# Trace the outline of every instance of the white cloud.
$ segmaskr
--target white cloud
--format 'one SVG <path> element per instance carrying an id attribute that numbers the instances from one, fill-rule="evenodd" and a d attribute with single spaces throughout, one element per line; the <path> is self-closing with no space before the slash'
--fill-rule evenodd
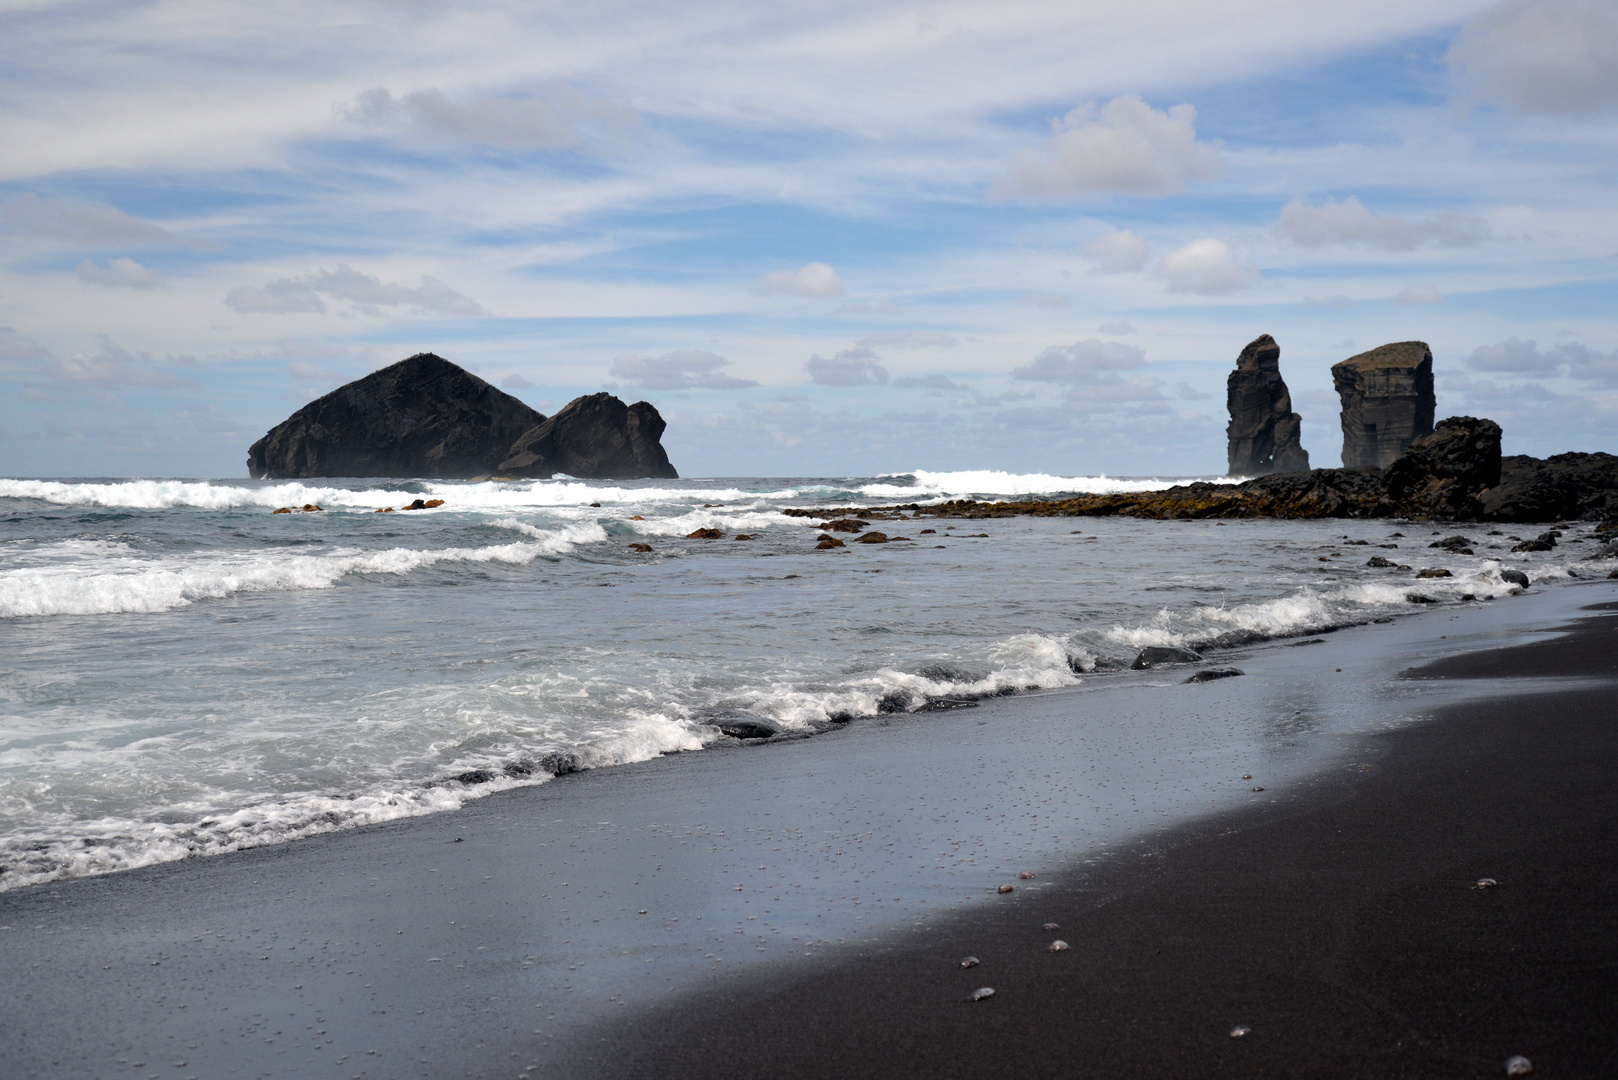
<path id="1" fill-rule="evenodd" d="M 286 366 L 287 373 L 301 379 L 332 383 L 349 381 L 344 375 L 321 368 L 306 360 L 299 359 L 293 361 Z"/>
<path id="2" fill-rule="evenodd" d="M 1357 303 L 1353 298 L 1340 294 L 1322 298 L 1309 296 L 1304 297 L 1301 302 L 1303 306 L 1313 308 L 1322 307 L 1335 310 L 1344 310 L 1356 307 Z"/>
<path id="3" fill-rule="evenodd" d="M 377 276 L 360 273 L 343 263 L 334 271 L 323 271 L 300 278 L 278 278 L 259 288 L 240 286 L 227 293 L 224 303 L 236 310 L 245 313 L 322 313 L 326 310 L 319 294 L 351 302 L 363 314 L 378 315 L 384 307 L 406 306 L 419 312 L 453 315 L 485 315 L 481 306 L 436 278 L 422 275 L 418 288 L 383 282 Z"/>
<path id="4" fill-rule="evenodd" d="M 598 127 L 621 132 L 639 123 L 634 108 L 623 102 L 590 102 L 569 88 L 556 88 L 546 100 L 530 97 L 489 97 L 466 102 L 454 100 L 437 88 L 427 88 L 395 98 L 386 88 L 376 87 L 361 93 L 342 115 L 353 123 L 376 128 L 403 129 L 432 138 L 456 140 L 520 151 L 564 148 L 582 142 L 579 126 Z"/>
<path id="5" fill-rule="evenodd" d="M 852 386 L 882 384 L 888 383 L 889 372 L 876 361 L 876 354 L 867 347 L 857 346 L 838 352 L 830 360 L 815 353 L 805 364 L 812 383 L 827 386 Z"/>
<path id="6" fill-rule="evenodd" d="M 1138 329 L 1130 322 L 1126 320 L 1110 320 L 1097 327 L 1096 333 L 1115 335 L 1131 335 L 1139 333 Z"/>
<path id="7" fill-rule="evenodd" d="M 105 335 L 98 335 L 98 347 L 95 351 L 77 353 L 59 360 L 56 365 L 56 373 L 61 378 L 74 383 L 145 388 L 171 388 L 181 385 L 181 381 L 171 374 L 155 370 L 150 356 L 144 353 L 135 353 L 118 345 Z"/>
<path id="8" fill-rule="evenodd" d="M 935 348 L 953 348 L 960 342 L 954 335 L 933 331 L 911 329 L 901 332 L 885 331 L 866 334 L 855 343 L 866 348 L 878 346 L 894 346 L 912 349 Z"/>
<path id="9" fill-rule="evenodd" d="M 105 268 L 100 267 L 90 260 L 81 261 L 76 268 L 77 276 L 85 283 L 113 287 L 125 287 L 139 289 L 159 288 L 166 283 L 161 275 L 129 258 L 115 258 L 110 260 Z"/>
<path id="10" fill-rule="evenodd" d="M 297 279 L 281 278 L 269 282 L 263 287 L 238 286 L 227 293 L 224 300 L 226 305 L 241 313 L 325 313 L 326 307 L 312 287 Z"/>
<path id="11" fill-rule="evenodd" d="M 1034 293 L 1026 294 L 1021 298 L 1024 302 L 1034 306 L 1049 309 L 1057 309 L 1066 307 L 1071 301 L 1071 297 L 1062 293 L 1048 292 L 1050 293 Z"/>
<path id="12" fill-rule="evenodd" d="M 1329 198 L 1319 206 L 1312 206 L 1296 196 L 1282 208 L 1278 228 L 1294 243 L 1307 248 L 1335 244 L 1357 245 L 1398 252 L 1409 251 L 1424 246 L 1454 247 L 1474 245 L 1491 237 L 1489 225 L 1485 218 L 1447 211 L 1422 219 L 1406 219 L 1393 215 L 1372 213 L 1357 197 L 1351 196 L 1341 202 Z"/>
<path id="13" fill-rule="evenodd" d="M 12 361 L 33 359 L 47 355 L 47 351 L 43 346 L 8 326 L 0 326 L 0 360 Z"/>
<path id="14" fill-rule="evenodd" d="M 1618 107 L 1618 7 L 1609 0 L 1509 0 L 1475 16 L 1467 22 L 1445 58 L 1477 95 L 1519 112 L 1580 115 Z"/>
<path id="15" fill-rule="evenodd" d="M 1409 306 L 1419 304 L 1430 304 L 1434 305 L 1444 303 L 1445 297 L 1437 287 L 1429 285 L 1413 285 L 1405 288 L 1392 299 L 1394 303 L 1401 306 Z"/>
<path id="16" fill-rule="evenodd" d="M 1025 380 L 1074 383 L 1087 383 L 1101 381 L 1107 373 L 1146 367 L 1145 351 L 1137 346 L 1116 342 L 1105 342 L 1092 338 L 1067 346 L 1055 346 L 1045 349 L 1029 364 L 1012 370 L 1012 377 Z"/>
<path id="17" fill-rule="evenodd" d="M 42 198 L 30 192 L 9 197 L 0 207 L 0 216 L 8 233 L 31 238 L 80 245 L 132 244 L 143 245 L 163 245 L 183 242 L 182 238 L 154 224 L 133 217 L 111 206 L 90 202 L 69 202 Z"/>
<path id="18" fill-rule="evenodd" d="M 1196 240 L 1162 257 L 1156 272 L 1172 291 L 1192 292 L 1207 295 L 1224 295 L 1252 286 L 1258 278 L 1256 272 L 1238 263 L 1228 245 L 1218 239 L 1205 238 Z"/>
<path id="19" fill-rule="evenodd" d="M 935 391 L 962 391 L 970 389 L 965 385 L 955 382 L 944 375 L 937 373 L 923 376 L 907 376 L 899 378 L 893 381 L 892 385 L 899 388 L 908 388 L 925 389 Z"/>
<path id="20" fill-rule="evenodd" d="M 711 352 L 691 350 L 677 350 L 655 357 L 626 354 L 615 357 L 610 371 L 613 377 L 632 383 L 642 389 L 659 390 L 716 389 L 739 389 L 760 385 L 756 380 L 739 379 L 721 373 L 718 369 L 729 364 L 724 358 Z"/>
<path id="21" fill-rule="evenodd" d="M 1144 240 L 1128 229 L 1109 232 L 1088 243 L 1081 249 L 1083 254 L 1095 260 L 1097 264 L 1096 269 L 1103 273 L 1123 273 L 1139 271 L 1145 267 L 1148 259 L 1147 245 Z"/>
<path id="22" fill-rule="evenodd" d="M 762 276 L 755 285 L 754 290 L 759 295 L 783 294 L 809 298 L 828 298 L 844 294 L 844 284 L 833 268 L 824 262 L 812 262 L 794 271 L 790 270 L 773 271 Z"/>
<path id="23" fill-rule="evenodd" d="M 508 389 L 520 390 L 531 389 L 536 385 L 519 373 L 512 373 L 502 380 L 500 385 Z"/>
<path id="24" fill-rule="evenodd" d="M 1565 374 L 1572 378 L 1601 382 L 1618 382 L 1618 353 L 1607 355 L 1597 352 L 1580 343 L 1563 343 L 1541 352 L 1536 341 L 1512 337 L 1502 341 L 1475 349 L 1466 359 L 1467 366 L 1478 371 L 1530 374 Z"/>
<path id="25" fill-rule="evenodd" d="M 1084 104 L 1052 123 L 1053 135 L 1044 159 L 1029 149 L 1017 154 L 999 191 L 1004 195 L 1046 198 L 1067 198 L 1099 193 L 1162 194 L 1180 190 L 1187 181 L 1216 175 L 1223 166 L 1217 145 L 1196 142 L 1196 109 L 1188 104 L 1176 105 L 1166 111 L 1154 109 L 1136 95 L 1117 97 L 1106 105 Z"/>

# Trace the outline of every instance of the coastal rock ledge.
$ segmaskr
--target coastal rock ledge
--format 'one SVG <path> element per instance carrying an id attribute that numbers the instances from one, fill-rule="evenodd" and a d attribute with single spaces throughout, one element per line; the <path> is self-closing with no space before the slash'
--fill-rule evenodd
<path id="1" fill-rule="evenodd" d="M 254 479 L 296 479 L 337 476 L 460 479 L 496 474 L 545 479 L 560 472 L 584 479 L 677 478 L 659 441 L 666 423 L 647 401 L 629 406 L 606 392 L 579 398 L 549 418 L 453 363 L 431 353 L 421 353 L 345 385 L 301 408 L 250 447 L 247 465 Z"/>

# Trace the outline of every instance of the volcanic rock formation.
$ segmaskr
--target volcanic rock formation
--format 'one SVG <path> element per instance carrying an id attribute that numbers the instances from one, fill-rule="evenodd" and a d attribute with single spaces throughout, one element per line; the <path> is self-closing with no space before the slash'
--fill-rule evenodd
<path id="1" fill-rule="evenodd" d="M 1227 377 L 1227 404 L 1231 420 L 1227 428 L 1229 475 L 1240 476 L 1309 471 L 1308 453 L 1300 446 L 1301 417 L 1292 411 L 1289 391 L 1279 372 L 1279 345 L 1266 333 L 1247 345 L 1238 357 L 1236 369 Z"/>
<path id="2" fill-rule="evenodd" d="M 1331 368 L 1335 387 L 1342 400 L 1341 422 L 1344 435 L 1342 458 L 1345 469 L 1372 466 L 1385 468 L 1405 452 L 1411 441 L 1432 432 L 1436 406 L 1430 348 L 1422 341 L 1387 344 L 1338 363 Z"/>
<path id="3" fill-rule="evenodd" d="M 550 419 L 447 360 L 424 352 L 344 386 L 300 409 L 251 446 L 247 465 L 253 478 L 305 478 L 318 476 L 468 478 L 501 472 L 528 477 L 548 477 L 560 471 L 583 478 L 627 479 L 677 476 L 658 440 L 666 425 L 653 406 L 643 401 L 631 407 L 605 393 L 578 398 Z"/>
<path id="4" fill-rule="evenodd" d="M 1386 469 L 1384 476 L 1388 498 L 1404 516 L 1473 520 L 1483 515 L 1483 493 L 1499 485 L 1501 478 L 1501 429 L 1494 421 L 1470 417 L 1452 417 L 1440 422 L 1431 434 L 1413 440 L 1405 452 Z"/>
<path id="5" fill-rule="evenodd" d="M 585 479 L 679 478 L 659 441 L 666 424 L 654 406 L 644 401 L 628 406 L 610 393 L 602 392 L 575 399 L 553 416 L 520 435 L 497 468 L 504 476 L 549 477 L 559 473 Z"/>
<path id="6" fill-rule="evenodd" d="M 253 478 L 303 478 L 319 476 L 459 478 L 490 473 L 521 434 L 544 421 L 546 417 L 456 365 L 433 354 L 424 352 L 382 369 L 307 404 L 251 446 L 247 465 Z"/>

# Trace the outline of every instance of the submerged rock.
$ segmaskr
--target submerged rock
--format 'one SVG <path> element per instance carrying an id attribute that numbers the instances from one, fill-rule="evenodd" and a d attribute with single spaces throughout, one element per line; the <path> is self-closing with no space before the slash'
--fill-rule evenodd
<path id="1" fill-rule="evenodd" d="M 1187 649 L 1163 646 L 1150 646 L 1142 649 L 1131 665 L 1131 669 L 1142 670 L 1161 666 L 1201 662 L 1203 658 L 1200 654 Z"/>
<path id="2" fill-rule="evenodd" d="M 558 473 L 585 479 L 679 478 L 659 440 L 667 425 L 655 407 L 644 401 L 629 405 L 606 392 L 576 398 L 558 413 L 517 435 L 498 471 L 511 476 L 548 478 Z"/>
<path id="3" fill-rule="evenodd" d="M 1386 344 L 1333 365 L 1333 383 L 1342 401 L 1341 423 L 1344 437 L 1342 459 L 1345 468 L 1389 466 L 1404 453 L 1412 441 L 1432 432 L 1436 408 L 1430 347 L 1421 341 Z"/>
<path id="4" fill-rule="evenodd" d="M 1227 403 L 1230 419 L 1227 429 L 1229 475 L 1252 476 L 1278 472 L 1309 471 L 1308 454 L 1300 445 L 1301 417 L 1292 411 L 1290 394 L 1279 372 L 1279 345 L 1266 333 L 1248 344 L 1238 357 L 1236 369 L 1227 376 Z"/>
<path id="5" fill-rule="evenodd" d="M 306 405 L 254 443 L 249 451 L 248 466 L 251 477 L 278 479 L 326 476 L 464 478 L 491 472 L 523 432 L 545 421 L 544 415 L 445 359 L 423 352 L 347 384 Z"/>

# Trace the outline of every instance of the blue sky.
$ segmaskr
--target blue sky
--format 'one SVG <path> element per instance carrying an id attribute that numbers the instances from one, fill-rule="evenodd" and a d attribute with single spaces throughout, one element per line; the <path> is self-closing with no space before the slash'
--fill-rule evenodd
<path id="1" fill-rule="evenodd" d="M 546 412 L 599 388 L 656 404 L 670 424 L 664 442 L 684 475 L 866 475 L 916 468 L 1181 475 L 1223 471 L 1225 374 L 1253 336 L 1274 334 L 1315 465 L 1336 465 L 1341 442 L 1329 365 L 1389 340 L 1425 339 L 1436 355 L 1439 415 L 1487 415 L 1504 425 L 1508 453 L 1618 449 L 1618 7 L 1605 0 L 1051 3 L 571 4 L 373 0 L 263 4 L 7 1 L 0 20 L 0 476 L 244 476 L 246 446 L 309 399 L 419 350 L 442 353 Z"/>

